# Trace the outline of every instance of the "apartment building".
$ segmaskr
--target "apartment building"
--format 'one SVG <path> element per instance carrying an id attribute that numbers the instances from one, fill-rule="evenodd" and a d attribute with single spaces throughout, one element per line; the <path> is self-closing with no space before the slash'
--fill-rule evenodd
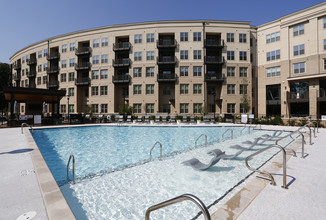
<path id="1" fill-rule="evenodd" d="M 192 114 L 213 113 L 222 114 L 231 113 L 235 114 L 257 112 L 255 105 L 258 91 L 252 88 L 253 82 L 257 85 L 257 61 L 256 28 L 250 26 L 249 22 L 199 20 L 197 21 L 163 21 L 118 25 L 80 31 L 51 38 L 26 47 L 14 54 L 10 59 L 13 69 L 13 86 L 20 87 L 58 89 L 66 90 L 67 96 L 62 99 L 60 105 L 60 113 L 86 113 L 91 106 L 93 113 L 110 114 L 119 112 L 120 106 L 127 102 L 132 107 L 135 115 L 168 113 L 173 114 Z M 21 104 L 20 110 L 23 115 L 28 113 L 29 107 Z M 249 106 L 245 104 L 244 98 L 249 102 Z"/>

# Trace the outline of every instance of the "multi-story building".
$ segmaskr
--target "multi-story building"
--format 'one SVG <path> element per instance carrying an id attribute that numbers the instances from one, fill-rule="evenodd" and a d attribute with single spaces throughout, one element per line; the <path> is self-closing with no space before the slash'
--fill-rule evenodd
<path id="1" fill-rule="evenodd" d="M 250 22 L 216 21 L 167 21 L 151 22 L 112 26 L 80 31 L 55 37 L 31 45 L 15 53 L 10 59 L 13 69 L 13 86 L 20 87 L 58 89 L 65 89 L 68 96 L 61 100 L 60 113 L 85 113 L 90 105 L 94 113 L 110 114 L 118 112 L 121 105 L 127 103 L 132 106 L 135 114 L 149 114 L 166 113 L 179 114 L 224 113 L 238 113 L 257 111 L 250 102 L 257 100 L 252 94 L 252 83 L 257 81 L 253 77 L 257 65 L 256 50 L 256 29 L 250 26 Z M 28 112 L 28 106 L 20 108 Z"/>

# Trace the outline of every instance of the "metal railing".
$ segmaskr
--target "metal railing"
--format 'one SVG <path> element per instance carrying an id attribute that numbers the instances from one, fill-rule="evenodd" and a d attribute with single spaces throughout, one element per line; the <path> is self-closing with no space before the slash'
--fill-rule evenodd
<path id="1" fill-rule="evenodd" d="M 152 151 L 157 144 L 161 145 L 160 146 L 160 160 L 162 160 L 162 145 L 158 140 L 153 146 L 150 151 L 150 161 L 152 158 Z"/>
<path id="2" fill-rule="evenodd" d="M 73 168 L 73 185 L 75 182 L 75 160 L 74 155 L 71 154 L 68 161 L 67 166 L 67 180 L 69 180 L 69 165 L 72 158 L 72 160 L 73 166 L 72 164 Z"/>
<path id="3" fill-rule="evenodd" d="M 150 218 L 150 214 L 151 212 L 156 210 L 159 209 L 187 200 L 191 201 L 197 205 L 201 210 L 204 216 L 205 220 L 211 220 L 210 214 L 207 208 L 203 202 L 198 198 L 195 196 L 191 194 L 184 194 L 179 196 L 163 202 L 152 206 L 147 209 L 146 212 L 145 216 L 145 220 L 149 220 Z"/>
<path id="4" fill-rule="evenodd" d="M 228 131 L 231 131 L 231 139 L 233 139 L 233 129 L 230 128 L 226 130 L 222 135 L 222 139 L 226 140 L 225 139 L 224 137 L 225 135 Z"/>
<path id="5" fill-rule="evenodd" d="M 34 130 L 32 126 L 31 126 L 26 123 L 22 123 L 21 126 L 21 132 L 23 135 L 23 127 L 24 125 L 30 127 L 31 131 L 32 129 L 32 135 L 34 131 Z"/>
<path id="6" fill-rule="evenodd" d="M 196 139 L 195 144 L 195 148 L 197 145 L 197 143 L 199 139 L 203 136 L 205 136 L 205 147 L 207 144 L 207 135 L 203 134 L 202 134 Z"/>
<path id="7" fill-rule="evenodd" d="M 292 136 L 293 134 L 298 133 L 300 136 L 301 134 L 302 139 L 301 143 L 302 147 L 302 156 L 300 157 L 304 158 L 304 144 L 306 143 L 305 140 L 304 136 L 302 132 L 298 130 L 292 132 L 291 133 L 280 138 L 276 140 L 275 139 L 275 144 L 278 145 L 279 141 L 280 141 L 288 137 L 291 137 L 294 141 L 294 138 Z M 295 153 L 294 155 L 296 155 Z"/>
<path id="8" fill-rule="evenodd" d="M 249 128 L 249 133 L 250 131 L 250 126 L 246 127 L 246 125 L 242 128 L 244 129 L 241 129 L 240 133 L 242 136 L 243 131 L 247 128 Z"/>
<path id="9" fill-rule="evenodd" d="M 283 153 L 283 184 L 282 188 L 287 189 L 286 180 L 286 152 L 284 148 L 282 146 L 275 144 L 276 145 L 271 145 L 261 150 L 250 155 L 246 158 L 245 163 L 248 169 L 254 172 L 257 172 L 261 174 L 269 176 L 271 180 L 271 184 L 274 185 L 276 185 L 274 178 L 271 173 L 265 171 L 261 171 L 257 169 L 255 169 L 250 166 L 249 167 L 248 160 L 252 157 L 264 152 L 265 151 L 275 147 L 280 149 Z"/>

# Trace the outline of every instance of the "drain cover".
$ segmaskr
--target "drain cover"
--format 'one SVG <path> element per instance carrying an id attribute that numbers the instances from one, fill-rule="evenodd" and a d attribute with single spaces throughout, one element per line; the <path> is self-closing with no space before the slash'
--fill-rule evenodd
<path id="1" fill-rule="evenodd" d="M 16 220 L 29 220 L 35 217 L 37 213 L 35 211 L 32 211 L 25 213 L 17 218 Z"/>

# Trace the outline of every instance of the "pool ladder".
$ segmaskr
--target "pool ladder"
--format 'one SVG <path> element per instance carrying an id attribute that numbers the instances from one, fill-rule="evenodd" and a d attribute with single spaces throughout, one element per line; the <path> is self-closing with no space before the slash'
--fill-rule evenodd
<path id="1" fill-rule="evenodd" d="M 202 134 L 196 139 L 195 144 L 195 148 L 197 145 L 197 143 L 199 139 L 203 136 L 205 137 L 205 147 L 207 144 L 207 135 L 203 134 Z"/>
<path id="2" fill-rule="evenodd" d="M 69 180 L 69 167 L 71 159 L 72 159 L 73 174 L 73 184 L 75 184 L 75 160 L 74 155 L 71 154 L 68 161 L 67 166 L 67 180 Z"/>
<path id="3" fill-rule="evenodd" d="M 231 139 L 233 139 L 233 129 L 230 128 L 226 130 L 222 135 L 222 139 L 225 140 L 225 138 L 224 138 L 226 133 L 229 131 L 231 131 Z"/>
<path id="4" fill-rule="evenodd" d="M 21 126 L 21 132 L 23 135 L 23 128 L 25 124 L 26 126 L 30 127 L 31 131 L 32 129 L 32 135 L 34 131 L 34 130 L 32 126 L 31 126 L 26 123 L 22 123 Z"/>
<path id="5" fill-rule="evenodd" d="M 158 143 L 160 147 L 160 160 L 162 160 L 162 145 L 158 140 L 153 146 L 150 151 L 150 161 L 152 158 L 152 152 L 154 148 Z"/>
<path id="6" fill-rule="evenodd" d="M 207 208 L 203 202 L 198 198 L 195 196 L 191 194 L 184 194 L 179 196 L 163 202 L 152 206 L 147 209 L 146 212 L 145 216 L 145 220 L 149 220 L 150 218 L 150 214 L 151 212 L 165 207 L 168 206 L 187 200 L 191 201 L 197 205 L 201 210 L 204 216 L 205 220 L 211 220 L 210 214 Z"/>

